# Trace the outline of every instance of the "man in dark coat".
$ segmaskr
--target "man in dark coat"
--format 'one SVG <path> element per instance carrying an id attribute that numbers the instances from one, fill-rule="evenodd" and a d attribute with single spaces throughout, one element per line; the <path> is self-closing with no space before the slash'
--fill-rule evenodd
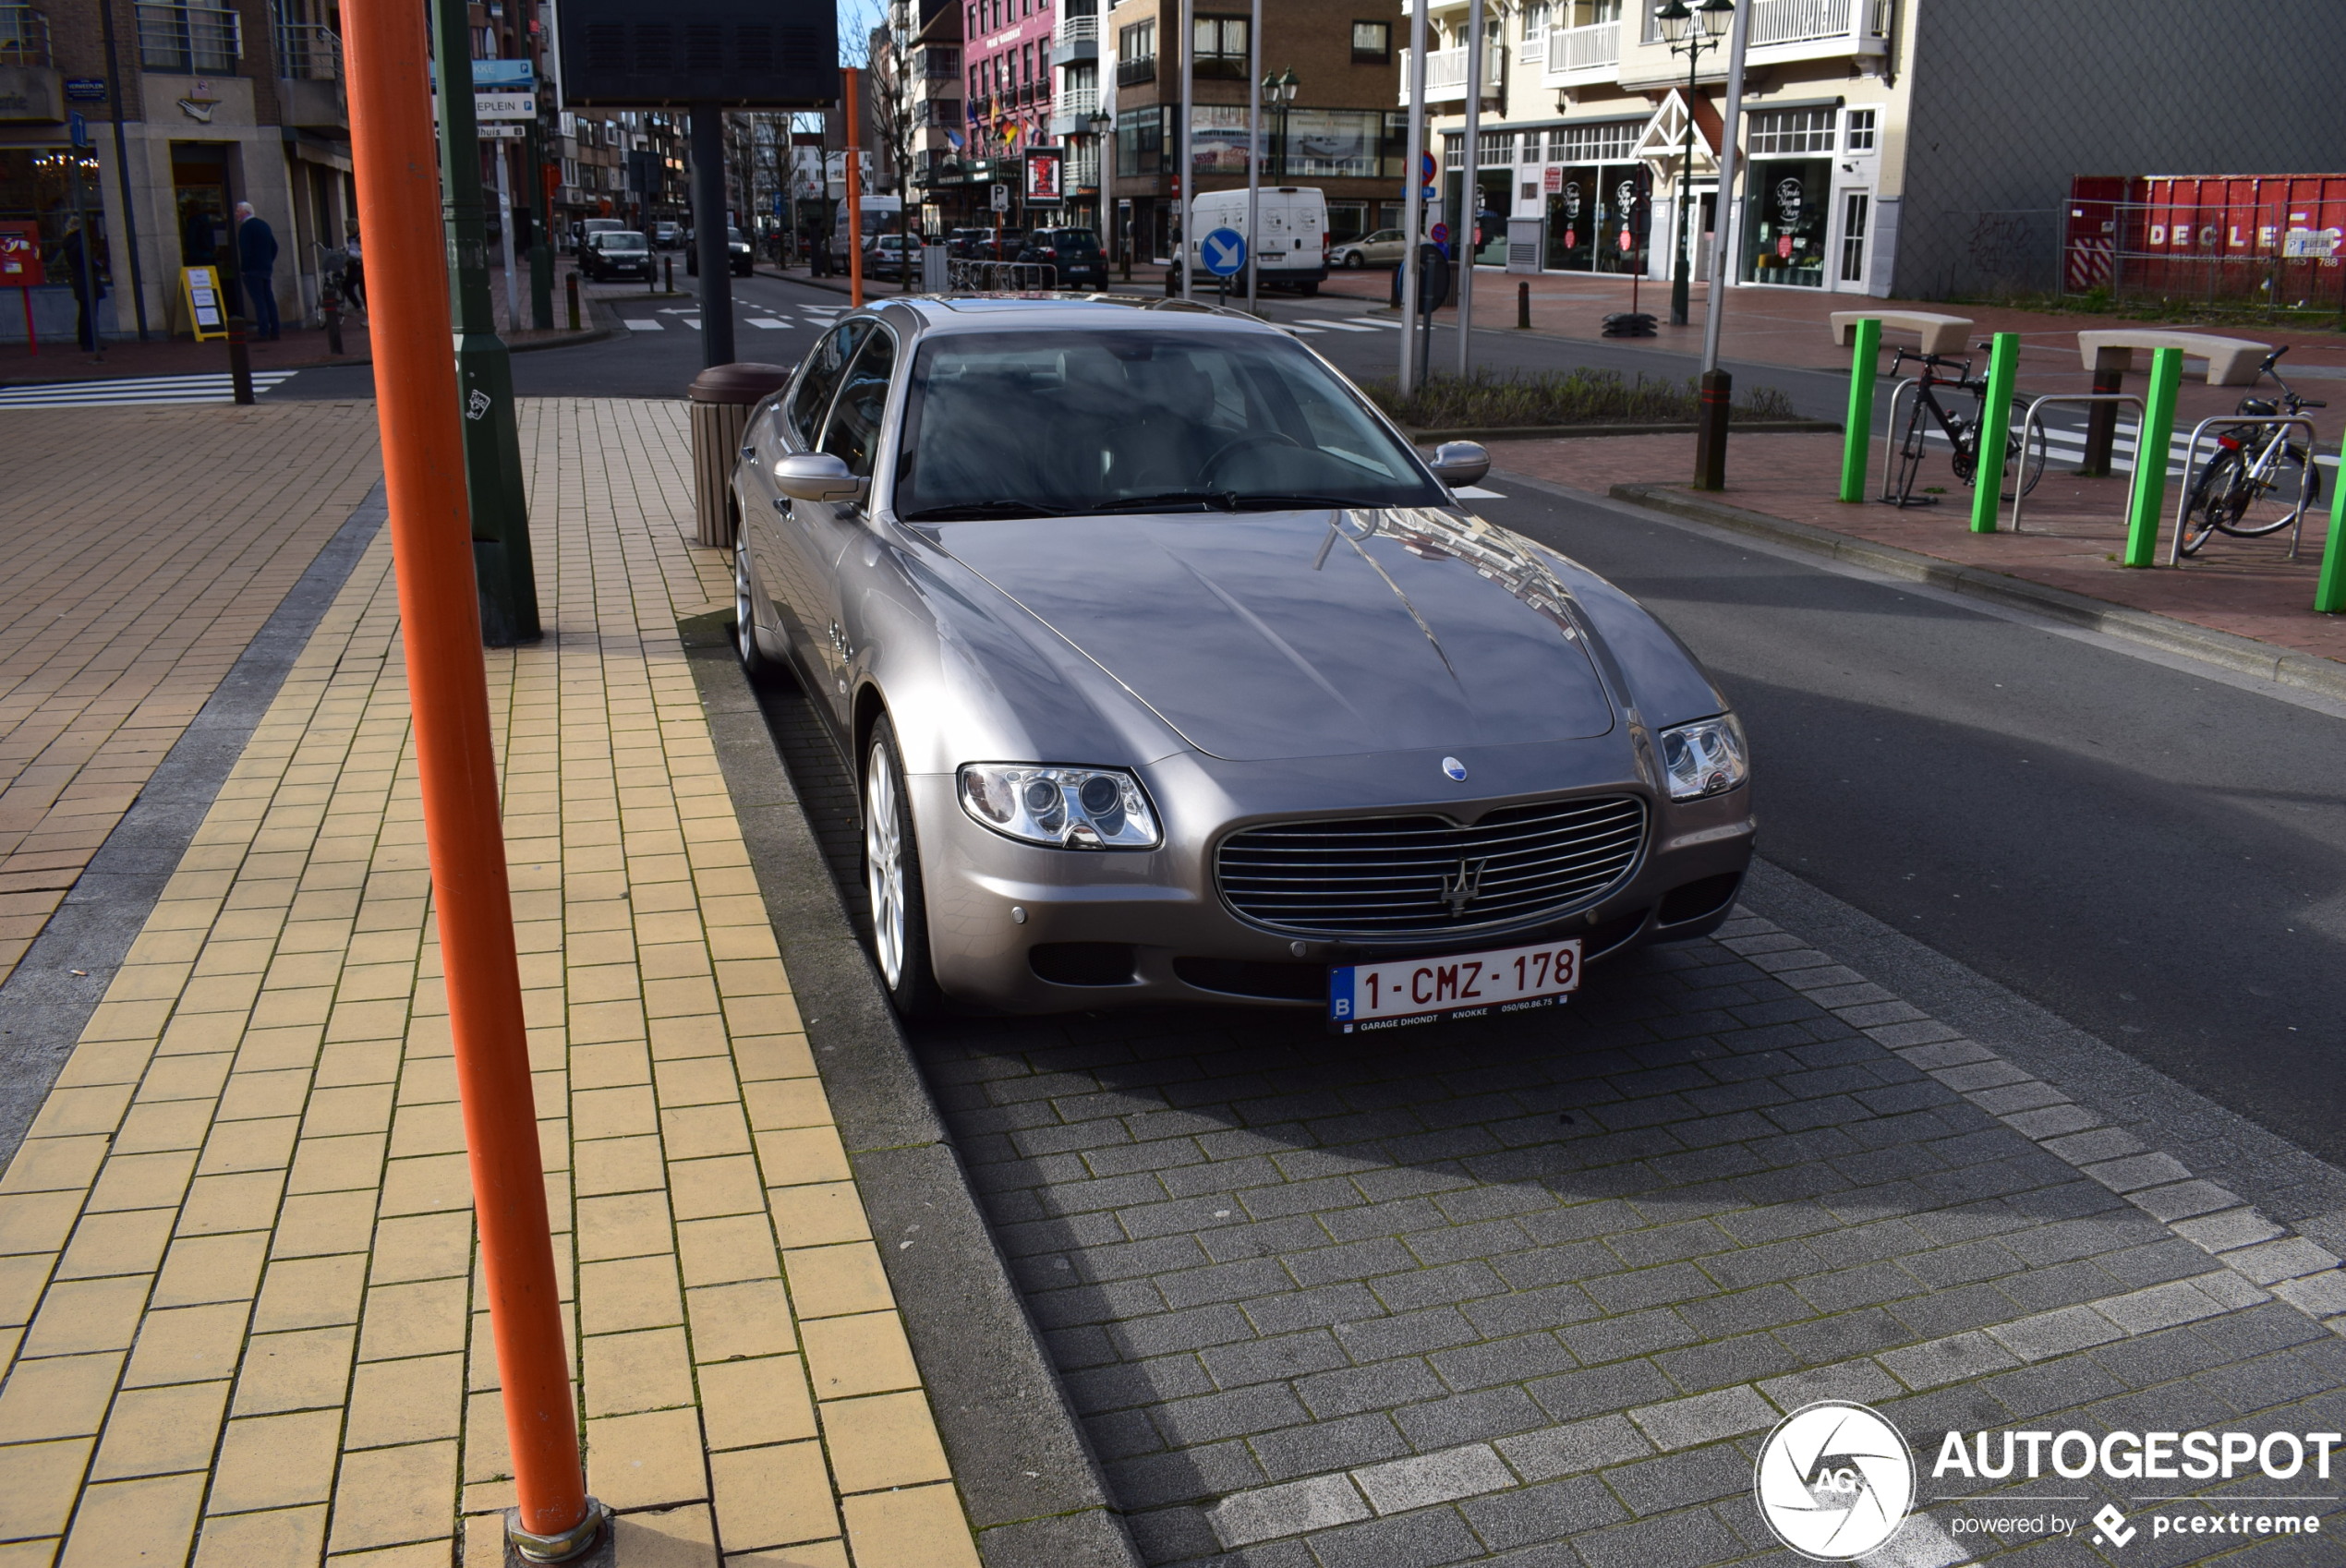
<path id="1" fill-rule="evenodd" d="M 241 283 L 247 296 L 256 341 L 274 341 L 280 337 L 280 318 L 273 287 L 273 269 L 279 250 L 272 228 L 255 215 L 250 202 L 240 202 L 236 205 L 236 240 Z"/>
<path id="2" fill-rule="evenodd" d="M 59 262 L 65 271 L 76 303 L 78 341 L 83 352 L 95 356 L 99 352 L 96 314 L 98 303 L 106 296 L 101 252 L 91 247 L 79 217 L 69 217 L 59 250 Z"/>

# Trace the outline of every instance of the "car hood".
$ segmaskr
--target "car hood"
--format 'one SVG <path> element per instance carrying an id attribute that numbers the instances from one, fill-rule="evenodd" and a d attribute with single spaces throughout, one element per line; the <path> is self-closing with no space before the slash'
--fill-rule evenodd
<path id="1" fill-rule="evenodd" d="M 1586 631 L 1566 587 L 1537 554 L 1502 528 L 1437 510 L 1394 509 L 991 521 L 949 525 L 937 532 L 943 549 L 1050 627 L 1148 705 L 1200 752 L 1239 761 L 1554 741 L 1603 735 L 1614 723 L 1614 708 L 1586 648 Z"/>

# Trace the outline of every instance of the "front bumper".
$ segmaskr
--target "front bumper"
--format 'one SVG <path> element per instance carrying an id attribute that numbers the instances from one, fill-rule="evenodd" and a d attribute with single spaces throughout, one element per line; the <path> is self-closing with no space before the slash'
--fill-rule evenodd
<path id="1" fill-rule="evenodd" d="M 1324 1007 L 1324 969 L 1334 963 L 1485 949 L 1580 935 L 1591 959 L 1650 942 L 1705 935 L 1725 918 L 1752 851 L 1749 787 L 1707 801 L 1673 805 L 1632 776 L 1569 778 L 1570 769 L 1515 769 L 1554 779 L 1542 788 L 1476 791 L 1473 800 L 1438 801 L 1422 790 L 1378 789 L 1321 764 L 1238 765 L 1189 754 L 1140 770 L 1165 820 L 1166 846 L 1147 852 L 1074 851 L 1022 844 L 978 826 L 959 805 L 951 775 L 920 775 L 908 782 L 921 849 L 934 967 L 940 988 L 961 1004 L 1000 1012 L 1044 1013 L 1149 1003 Z M 1297 937 L 1250 923 L 1226 905 L 1214 884 L 1215 848 L 1229 830 L 1268 819 L 1448 811 L 1466 816 L 1547 795 L 1644 795 L 1651 811 L 1646 847 L 1627 875 L 1590 904 L 1524 923 L 1374 942 Z M 1422 778 L 1437 759 L 1376 759 L 1378 772 Z M 1570 754 L 1570 744 L 1503 751 Z M 1470 756 L 1478 781 L 1490 770 Z"/>

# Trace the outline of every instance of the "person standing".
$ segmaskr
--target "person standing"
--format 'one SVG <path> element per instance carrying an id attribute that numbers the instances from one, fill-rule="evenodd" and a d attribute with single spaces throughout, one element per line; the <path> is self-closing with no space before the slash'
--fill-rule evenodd
<path id="1" fill-rule="evenodd" d="M 363 315 L 366 308 L 364 275 L 359 232 L 355 227 L 349 231 L 345 248 L 349 259 L 345 271 L 345 293 Z"/>
<path id="2" fill-rule="evenodd" d="M 272 229 L 258 217 L 249 202 L 238 202 L 236 207 L 237 256 L 242 283 L 252 317 L 256 341 L 276 341 L 280 335 L 280 319 L 273 285 L 273 268 L 278 252 Z"/>
<path id="3" fill-rule="evenodd" d="M 66 219 L 66 232 L 59 247 L 59 262 L 66 271 L 77 308 L 77 336 L 81 350 L 94 359 L 100 356 L 100 346 L 97 335 L 97 304 L 106 296 L 102 252 L 90 245 L 79 215 Z"/>

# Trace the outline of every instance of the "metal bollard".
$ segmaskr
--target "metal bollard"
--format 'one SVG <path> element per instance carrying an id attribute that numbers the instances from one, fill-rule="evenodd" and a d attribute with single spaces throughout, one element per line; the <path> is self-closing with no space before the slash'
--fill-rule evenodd
<path id="1" fill-rule="evenodd" d="M 2018 334 L 2000 332 L 1992 335 L 1973 485 L 1971 532 L 1996 533 L 2002 479 L 2006 471 Z"/>
<path id="2" fill-rule="evenodd" d="M 2154 566 L 2183 361 L 2181 349 L 2160 348 L 2154 352 L 2146 397 L 2141 420 L 2128 512 L 2128 531 L 2123 563 L 2127 568 Z"/>
<path id="3" fill-rule="evenodd" d="M 1881 323 L 1878 319 L 1865 318 L 1855 323 L 1842 474 L 1838 500 L 1848 504 L 1864 501 L 1866 462 L 1870 444 L 1871 419 Z"/>
<path id="4" fill-rule="evenodd" d="M 323 321 L 330 355 L 340 356 L 345 353 L 339 301 L 330 297 L 323 307 Z"/>
<path id="5" fill-rule="evenodd" d="M 1699 379 L 1697 432 L 1697 450 L 1693 488 L 1715 492 L 1724 489 L 1728 428 L 1732 398 L 1732 377 L 1722 368 L 1703 372 Z"/>
<path id="6" fill-rule="evenodd" d="M 664 258 L 664 292 L 671 294 L 675 293 L 673 257 Z"/>
<path id="7" fill-rule="evenodd" d="M 1517 329 L 1529 330 L 1531 326 L 1531 320 L 1529 282 L 1518 282 Z"/>
<path id="8" fill-rule="evenodd" d="M 568 315 L 569 330 L 574 332 L 581 329 L 581 312 L 579 277 L 574 271 L 566 276 L 566 299 Z"/>
<path id="9" fill-rule="evenodd" d="M 228 346 L 234 402 L 241 405 L 251 405 L 256 402 L 248 344 L 248 321 L 241 314 L 228 319 Z"/>

